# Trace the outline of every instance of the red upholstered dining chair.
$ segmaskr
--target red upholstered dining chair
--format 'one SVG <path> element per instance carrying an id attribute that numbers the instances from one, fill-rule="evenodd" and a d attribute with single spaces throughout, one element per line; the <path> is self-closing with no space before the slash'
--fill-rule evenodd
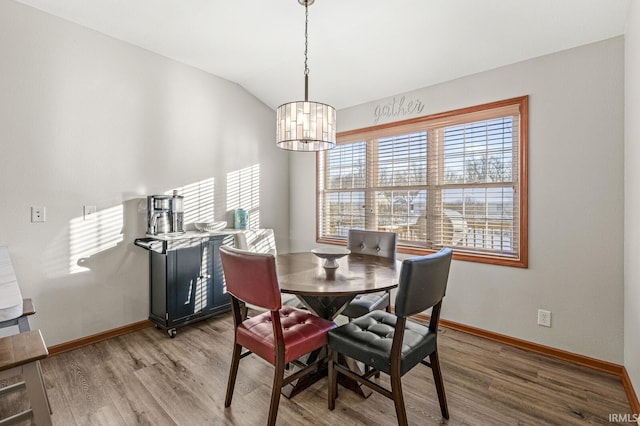
<path id="1" fill-rule="evenodd" d="M 268 425 L 274 425 L 276 420 L 281 388 L 317 368 L 319 360 L 284 378 L 285 365 L 327 344 L 327 332 L 336 327 L 333 322 L 316 316 L 308 311 L 289 306 L 282 306 L 274 254 L 253 253 L 224 246 L 219 249 L 228 293 L 231 297 L 234 325 L 234 346 L 225 402 L 225 408 L 231 405 L 240 359 L 253 353 L 275 366 L 268 421 Z M 242 302 L 261 307 L 267 311 L 251 318 L 243 319 L 242 310 Z M 242 354 L 243 347 L 249 351 Z"/>

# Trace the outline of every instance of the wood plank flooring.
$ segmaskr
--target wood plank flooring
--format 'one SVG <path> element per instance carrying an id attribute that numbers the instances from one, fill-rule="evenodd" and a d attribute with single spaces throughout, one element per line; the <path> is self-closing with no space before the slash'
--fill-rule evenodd
<path id="1" fill-rule="evenodd" d="M 149 328 L 43 360 L 42 366 L 53 412 L 53 423 L 58 426 L 91 425 L 261 425 L 266 423 L 274 368 L 253 355 L 241 361 L 232 407 L 223 407 L 232 345 L 231 316 L 223 315 L 179 329 L 177 336 L 171 340 L 164 331 Z M 439 341 L 440 357 L 451 418 L 447 423 L 441 416 L 430 369 L 419 365 L 402 378 L 409 423 L 415 425 L 554 425 L 610 424 L 609 413 L 631 413 L 622 384 L 618 377 L 524 351 L 444 328 Z M 323 379 L 291 400 L 281 397 L 278 419 L 278 425 L 397 425 L 393 402 L 375 393 L 366 400 L 340 387 L 335 411 L 327 410 L 327 380 Z M 0 399 L 0 416 L 5 416 L 26 402 L 18 394 Z M 388 377 L 383 374 L 380 380 L 388 386 Z M 10 385 L 11 380 L 0 382 L 0 386 Z"/>

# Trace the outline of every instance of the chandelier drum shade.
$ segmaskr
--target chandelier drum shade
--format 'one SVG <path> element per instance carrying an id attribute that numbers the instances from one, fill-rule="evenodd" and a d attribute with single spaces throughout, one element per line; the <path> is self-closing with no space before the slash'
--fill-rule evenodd
<path id="1" fill-rule="evenodd" d="M 305 61 L 304 65 L 305 95 L 304 101 L 298 101 L 286 103 L 278 107 L 276 111 L 276 141 L 279 148 L 294 151 L 320 151 L 333 148 L 336 143 L 336 111 L 332 106 L 325 104 L 308 100 L 308 79 L 309 71 L 307 63 L 308 57 L 307 53 L 308 41 L 308 6 L 312 5 L 315 0 L 297 0 L 301 5 L 305 6 Z"/>
<path id="2" fill-rule="evenodd" d="M 334 148 L 336 141 L 336 131 L 335 127 L 336 115 L 335 109 L 329 105 L 305 100 L 305 101 L 292 102 L 281 105 L 276 112 L 277 128 L 276 135 L 278 146 L 284 149 L 296 151 L 319 151 Z"/>

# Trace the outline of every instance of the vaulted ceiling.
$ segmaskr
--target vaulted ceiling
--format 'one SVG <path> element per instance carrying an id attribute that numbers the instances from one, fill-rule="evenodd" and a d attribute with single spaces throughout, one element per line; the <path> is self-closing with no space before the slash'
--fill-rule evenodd
<path id="1" fill-rule="evenodd" d="M 630 0 L 317 0 L 309 9 L 309 39 L 310 99 L 330 104 L 339 109 L 378 99 L 531 58 L 624 34 Z M 292 0 L 15 0 L 113 37 L 203 70 L 237 83 L 273 109 L 283 103 L 304 98 L 304 7 Z"/>

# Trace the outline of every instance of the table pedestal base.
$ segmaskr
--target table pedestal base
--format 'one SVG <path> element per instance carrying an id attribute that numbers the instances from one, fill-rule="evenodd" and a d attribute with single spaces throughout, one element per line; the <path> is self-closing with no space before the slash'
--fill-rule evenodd
<path id="1" fill-rule="evenodd" d="M 328 376 L 328 367 L 326 361 L 326 348 L 323 349 L 315 351 L 309 354 L 305 363 L 310 364 L 320 357 L 325 361 L 319 365 L 317 370 L 282 388 L 282 395 L 290 399 L 312 385 L 319 380 Z M 358 382 L 350 378 L 343 375 L 338 375 L 338 383 L 362 397 L 367 398 L 372 394 L 372 390 Z M 361 375 L 362 371 L 356 361 L 339 354 L 339 361 L 342 365 L 346 365 L 356 374 Z"/>

